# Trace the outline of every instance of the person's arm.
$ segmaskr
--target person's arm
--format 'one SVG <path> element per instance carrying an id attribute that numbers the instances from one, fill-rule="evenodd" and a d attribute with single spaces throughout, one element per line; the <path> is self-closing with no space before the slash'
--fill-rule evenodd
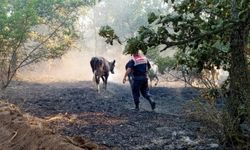
<path id="1" fill-rule="evenodd" d="M 123 81 L 123 85 L 126 81 L 126 79 L 129 73 L 131 73 L 132 69 L 131 68 L 127 68 L 127 69 L 124 76 Z"/>

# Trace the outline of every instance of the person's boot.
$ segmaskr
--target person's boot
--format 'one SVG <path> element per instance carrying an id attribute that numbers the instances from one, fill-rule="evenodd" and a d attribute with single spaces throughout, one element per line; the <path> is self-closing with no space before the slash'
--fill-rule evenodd
<path id="1" fill-rule="evenodd" d="M 139 111 L 139 103 L 135 103 L 135 107 L 131 110 Z"/>
<path id="2" fill-rule="evenodd" d="M 138 111 L 139 111 L 139 104 L 135 104 L 135 110 Z"/>
<path id="3" fill-rule="evenodd" d="M 156 103 L 154 102 L 155 101 L 150 98 L 148 98 L 148 100 L 151 106 L 151 108 L 153 111 L 156 107 Z"/>
<path id="4" fill-rule="evenodd" d="M 156 104 L 153 100 L 150 104 L 151 104 L 151 108 L 154 112 L 155 107 L 156 109 Z"/>

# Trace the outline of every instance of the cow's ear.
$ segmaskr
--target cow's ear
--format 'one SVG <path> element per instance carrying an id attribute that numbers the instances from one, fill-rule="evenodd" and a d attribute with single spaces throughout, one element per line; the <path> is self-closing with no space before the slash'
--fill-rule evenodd
<path id="1" fill-rule="evenodd" d="M 113 64 L 115 64 L 116 60 L 115 61 L 114 59 Z"/>

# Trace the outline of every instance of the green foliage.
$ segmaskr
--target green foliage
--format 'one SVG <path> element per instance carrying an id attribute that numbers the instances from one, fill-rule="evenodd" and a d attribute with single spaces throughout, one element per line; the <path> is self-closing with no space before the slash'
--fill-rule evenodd
<path id="1" fill-rule="evenodd" d="M 175 56 L 178 62 L 176 62 L 180 65 L 185 65 L 188 69 L 192 70 L 194 68 L 198 68 L 198 69 L 200 72 L 203 68 L 210 69 L 210 67 L 215 66 L 218 68 L 222 68 L 226 70 L 228 70 L 229 64 L 229 45 L 228 43 L 224 44 L 216 40 L 214 44 L 212 40 L 211 42 L 213 43 L 207 43 L 203 41 L 203 45 L 199 45 L 198 47 L 194 48 L 184 48 L 181 52 L 181 50 L 177 52 Z M 195 44 L 195 42 L 192 43 Z"/>
<path id="2" fill-rule="evenodd" d="M 90 5 L 92 1 L 72 0 L 74 1 L 60 0 L 45 0 L 41 1 L 37 0 L 3 0 L 0 4 L 0 64 L 1 68 L 0 73 L 1 77 L 0 77 L 4 87 L 8 85 L 19 68 L 33 63 L 52 58 L 56 58 L 62 56 L 74 42 L 76 35 L 74 27 L 74 21 L 76 21 L 78 15 L 77 12 L 78 8 L 84 5 Z"/>
<path id="3" fill-rule="evenodd" d="M 149 26 L 138 29 L 138 34 L 133 38 L 140 40 L 145 47 L 146 51 L 158 46 L 166 46 L 161 50 L 164 51 L 173 46 L 177 47 L 178 51 L 175 56 L 177 60 L 177 64 L 186 66 L 187 68 L 191 70 L 195 68 L 200 72 L 205 68 L 209 69 L 215 66 L 230 70 L 230 82 L 231 94 L 229 100 L 232 102 L 227 109 L 231 118 L 233 126 L 232 132 L 237 134 L 233 135 L 226 141 L 234 141 L 238 144 L 244 144 L 243 136 L 240 131 L 238 131 L 240 124 L 239 119 L 245 120 L 246 116 L 250 117 L 250 114 L 246 114 L 242 108 L 245 108 L 249 99 L 249 95 L 243 93 L 249 93 L 249 76 L 246 65 L 244 61 L 239 61 L 245 59 L 245 52 L 239 53 L 247 48 L 247 38 L 249 38 L 250 18 L 250 4 L 248 0 L 230 1 L 232 0 L 201 0 L 197 1 L 191 0 L 184 0 L 174 4 L 174 12 L 171 14 L 163 14 L 157 15 L 153 13 L 149 14 Z M 232 69 L 238 69 L 246 76 L 242 77 L 239 73 L 233 73 Z M 208 93 L 213 97 L 216 97 L 216 92 L 212 90 Z M 246 43 L 240 43 L 235 41 L 242 41 L 246 39 Z M 225 135 L 230 136 L 229 132 Z M 237 85 L 242 83 L 242 86 Z"/>
<path id="4" fill-rule="evenodd" d="M 250 9 L 250 5 L 249 0 L 185 0 L 177 1 L 171 0 L 175 2 L 173 7 L 174 11 L 170 14 L 160 14 L 150 13 L 148 16 L 149 25 L 141 27 L 136 34 L 127 41 L 124 54 L 132 54 L 138 49 L 142 49 L 145 54 L 159 46 L 165 46 L 161 51 L 164 51 L 173 46 L 179 49 L 175 56 L 177 65 L 182 65 L 191 70 L 197 70 L 198 74 L 203 69 L 210 69 L 215 66 L 230 71 L 229 77 L 230 93 L 227 103 L 230 103 L 227 108 L 228 117 L 227 121 L 223 124 L 225 127 L 224 131 L 226 137 L 225 140 L 231 144 L 245 145 L 249 139 L 249 133 L 247 136 L 240 130 L 243 123 L 244 127 L 246 122 L 250 124 L 249 118 L 250 114 L 245 110 L 249 110 L 249 95 L 250 91 L 249 74 L 249 53 L 247 58 L 245 51 L 249 49 Z M 207 93 L 212 100 L 217 96 L 218 92 L 212 89 L 207 92 Z M 165 66 L 167 58 L 157 57 L 160 66 Z M 248 62 L 244 61 L 248 58 Z"/>
<path id="5" fill-rule="evenodd" d="M 167 68 L 168 69 L 173 69 L 176 65 L 176 59 L 171 57 L 170 57 L 166 56 L 168 57 L 158 57 L 156 60 L 156 64 L 157 64 L 159 68 L 159 72 L 162 74 L 164 74 Z"/>
<path id="6" fill-rule="evenodd" d="M 117 40 L 118 43 L 121 44 L 121 42 L 119 38 L 115 33 L 113 29 L 109 26 L 108 25 L 106 26 L 102 26 L 99 31 L 99 34 L 100 36 L 105 38 L 106 40 L 104 41 L 108 44 L 113 45 L 113 40 Z"/>
<path id="7" fill-rule="evenodd" d="M 148 22 L 151 23 L 152 23 L 158 18 L 156 14 L 152 12 L 148 14 Z"/>
<path id="8" fill-rule="evenodd" d="M 163 74 L 167 71 L 165 70 L 173 69 L 176 65 L 177 63 L 175 58 L 174 57 L 164 56 L 166 57 L 160 55 L 159 49 L 155 48 L 151 48 L 147 50 L 147 57 L 155 62 L 158 66 L 159 71 L 162 75 Z"/>
<path id="9" fill-rule="evenodd" d="M 150 47 L 155 47 L 159 45 L 165 45 L 164 50 L 172 46 L 177 46 L 180 50 L 177 54 L 177 58 L 181 65 L 187 62 L 191 69 L 192 68 L 196 67 L 201 69 L 208 66 L 223 66 L 224 68 L 228 67 L 229 49 L 229 45 L 228 41 L 230 37 L 231 27 L 232 26 L 230 18 L 230 5 L 229 1 L 225 0 L 219 2 L 210 0 L 206 1 L 193 1 L 185 0 L 180 3 L 176 3 L 174 7 L 176 13 L 164 15 L 157 15 L 154 13 L 150 13 L 148 16 L 148 20 L 150 25 L 146 27 L 142 27 L 138 30 L 138 34 L 134 37 L 142 41 L 146 47 L 146 49 L 150 49 Z M 182 55 L 185 56 L 183 61 Z M 126 43 L 130 45 L 129 41 Z M 211 36 L 215 34 L 217 36 Z"/>
<path id="10" fill-rule="evenodd" d="M 147 51 L 146 50 L 147 47 L 144 42 L 139 39 L 136 37 L 131 37 L 133 38 L 129 38 L 127 41 L 127 45 L 126 45 L 123 53 L 126 54 L 133 54 L 138 52 L 138 50 L 142 50 L 142 51 L 145 55 Z"/>

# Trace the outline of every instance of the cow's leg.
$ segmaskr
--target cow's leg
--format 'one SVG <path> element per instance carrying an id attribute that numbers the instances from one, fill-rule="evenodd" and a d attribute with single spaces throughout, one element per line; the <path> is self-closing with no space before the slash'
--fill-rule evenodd
<path id="1" fill-rule="evenodd" d="M 95 84 L 96 82 L 96 78 L 94 74 L 92 80 Z"/>
<path id="2" fill-rule="evenodd" d="M 156 87 L 159 81 L 159 79 L 157 75 L 155 75 L 156 81 L 155 85 Z"/>
<path id="3" fill-rule="evenodd" d="M 213 84 L 216 86 L 218 86 L 218 80 L 219 72 L 214 68 L 212 68 L 211 72 Z"/>
<path id="4" fill-rule="evenodd" d="M 103 76 L 101 76 L 103 82 L 103 86 L 105 90 L 105 77 Z"/>
<path id="5" fill-rule="evenodd" d="M 153 87 L 152 86 L 153 79 L 151 78 L 149 78 L 150 82 L 149 87 Z"/>
<path id="6" fill-rule="evenodd" d="M 98 93 L 100 93 L 100 86 L 99 85 L 100 81 L 100 77 L 99 76 L 95 76 L 96 81 L 96 85 Z"/>
<path id="7" fill-rule="evenodd" d="M 187 87 L 188 82 L 190 85 L 191 83 L 190 79 L 191 80 L 190 78 L 187 79 L 188 72 L 184 69 L 184 68 L 183 66 L 181 70 L 182 76 L 183 78 L 185 83 L 185 87 Z"/>
<path id="8" fill-rule="evenodd" d="M 106 91 L 107 87 L 107 84 L 108 76 L 103 76 L 102 79 L 104 84 L 104 88 Z"/>
<path id="9" fill-rule="evenodd" d="M 219 86 L 219 70 L 216 70 L 215 75 L 215 83 L 218 88 Z"/>
<path id="10" fill-rule="evenodd" d="M 92 81 L 95 82 L 96 82 L 96 71 L 93 71 L 93 76 Z"/>
<path id="11" fill-rule="evenodd" d="M 100 78 L 96 73 L 96 71 L 95 69 L 93 76 L 93 78 L 92 79 L 95 84 L 96 88 L 99 94 L 100 89 L 99 86 Z"/>

